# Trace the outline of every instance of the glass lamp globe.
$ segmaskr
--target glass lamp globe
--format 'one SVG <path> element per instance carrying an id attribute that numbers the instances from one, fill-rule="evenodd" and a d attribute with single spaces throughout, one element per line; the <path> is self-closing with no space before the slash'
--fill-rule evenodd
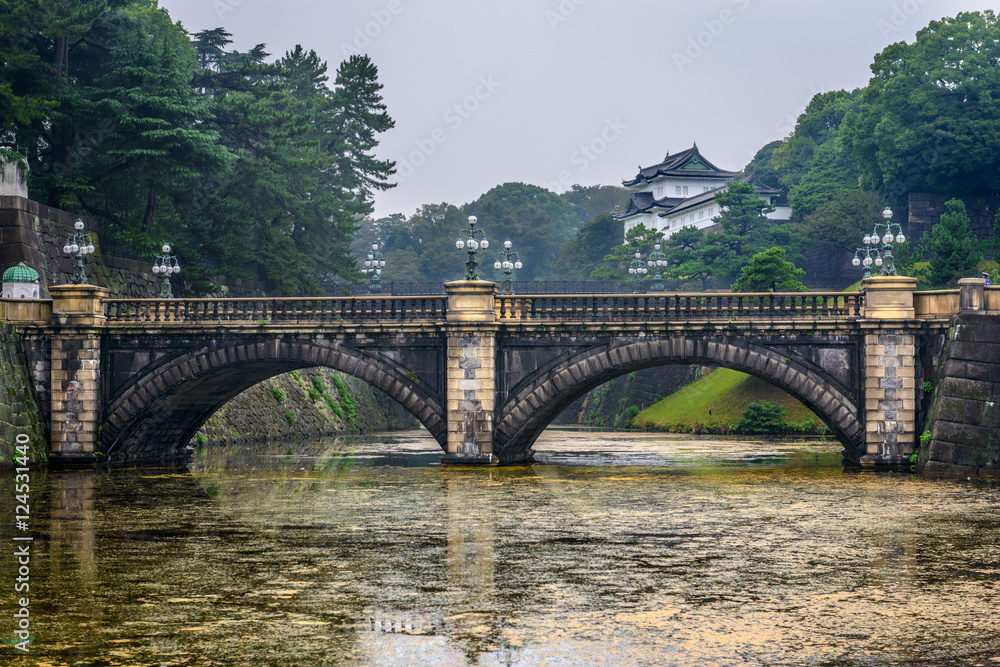
<path id="1" fill-rule="evenodd" d="M 474 226 L 475 225 L 477 221 L 477 217 L 475 216 L 469 216 L 468 219 L 468 223 L 470 227 Z"/>
<path id="2" fill-rule="evenodd" d="M 863 260 L 863 265 L 867 267 L 871 266 L 872 262 L 871 258 L 867 257 Z"/>
<path id="3" fill-rule="evenodd" d="M 91 254 L 95 252 L 95 248 L 92 244 L 88 244 L 88 254 Z"/>
<path id="4" fill-rule="evenodd" d="M 647 260 L 647 266 L 651 267 L 654 266 L 654 261 L 652 260 Z"/>
<path id="5" fill-rule="evenodd" d="M 854 257 L 852 260 L 852 265 L 856 267 L 860 265 L 861 261 L 858 257 Z"/>
<path id="6" fill-rule="evenodd" d="M 154 265 L 152 268 L 152 272 L 155 274 L 159 274 L 161 271 L 161 266 L 159 265 Z"/>
<path id="7" fill-rule="evenodd" d="M 489 243 L 487 239 L 485 237 L 480 243 L 480 247 L 483 249 L 487 249 L 489 247 Z"/>
<path id="8" fill-rule="evenodd" d="M 506 249 L 510 249 L 512 246 L 512 242 L 508 239 L 504 241 L 504 248 Z"/>
<path id="9" fill-rule="evenodd" d="M 471 250 L 477 250 L 479 247 L 479 243 L 473 239 L 466 242 L 466 247 Z"/>
<path id="10" fill-rule="evenodd" d="M 179 265 L 179 264 L 173 266 L 173 273 L 179 273 L 181 269 Z"/>
<path id="11" fill-rule="evenodd" d="M 77 219 L 74 224 L 74 228 L 78 231 L 82 230 L 84 228 L 84 224 L 82 220 L 83 219 Z"/>
<path id="12" fill-rule="evenodd" d="M 632 267 L 629 268 L 629 272 L 630 274 L 634 274 L 636 273 L 636 269 Z"/>
<path id="13" fill-rule="evenodd" d="M 68 243 L 67 245 L 64 245 L 63 250 L 64 253 L 69 254 L 71 251 L 71 247 Z"/>
<path id="14" fill-rule="evenodd" d="M 875 266 L 882 266 L 883 264 L 883 260 L 881 257 L 877 257 L 874 261 Z"/>
<path id="15" fill-rule="evenodd" d="M 863 243 L 866 245 L 870 245 L 872 241 L 871 236 L 870 236 L 866 234 L 863 239 Z"/>
<path id="16" fill-rule="evenodd" d="M 522 264 L 519 260 L 515 262 L 514 267 L 516 270 L 520 270 L 521 269 L 523 265 Z"/>
<path id="17" fill-rule="evenodd" d="M 901 244 L 905 243 L 905 236 L 901 231 L 895 238 L 896 243 Z"/>
<path id="18" fill-rule="evenodd" d="M 636 259 L 640 259 L 641 258 L 641 254 L 640 252 L 637 252 L 633 254 Z"/>
<path id="19" fill-rule="evenodd" d="M 883 244 L 889 244 L 893 241 L 893 237 L 891 233 L 887 232 L 882 239 Z"/>
<path id="20" fill-rule="evenodd" d="M 75 253 L 79 252 L 80 248 L 79 244 L 74 243 L 70 245 L 70 252 Z"/>
<path id="21" fill-rule="evenodd" d="M 380 275 L 381 274 L 381 270 L 380 268 L 376 268 L 375 271 L 376 275 Z"/>
<path id="22" fill-rule="evenodd" d="M 501 262 L 498 260 L 494 262 L 494 269 L 496 270 L 500 270 L 502 267 Z"/>
<path id="23" fill-rule="evenodd" d="M 459 239 L 460 240 L 457 240 L 455 244 L 456 248 L 460 250 L 464 248 L 465 244 L 463 240 Z"/>
<path id="24" fill-rule="evenodd" d="M 378 243 L 373 243 L 372 246 L 372 250 L 374 251 L 378 250 Z"/>
<path id="25" fill-rule="evenodd" d="M 161 247 L 161 251 L 165 254 L 169 253 L 171 249 L 172 248 L 168 245 L 170 244 L 165 244 Z"/>
<path id="26" fill-rule="evenodd" d="M 889 207 L 888 206 L 883 210 L 882 215 L 884 219 L 888 220 L 892 218 L 893 213 Z"/>
<path id="27" fill-rule="evenodd" d="M 654 248 L 657 252 L 658 251 L 662 248 L 661 247 L 659 243 L 655 243 L 657 244 L 654 244 Z"/>

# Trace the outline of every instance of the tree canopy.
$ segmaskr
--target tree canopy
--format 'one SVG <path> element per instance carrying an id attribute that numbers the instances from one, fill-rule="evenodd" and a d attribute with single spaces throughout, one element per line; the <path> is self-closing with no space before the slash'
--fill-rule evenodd
<path id="1" fill-rule="evenodd" d="M 801 278 L 806 274 L 803 270 L 795 267 L 793 263 L 785 260 L 785 249 L 778 247 L 772 247 L 762 252 L 755 254 L 749 264 L 744 267 L 738 280 L 732 287 L 732 292 L 758 292 L 773 291 L 778 292 L 809 291 L 801 282 Z"/>

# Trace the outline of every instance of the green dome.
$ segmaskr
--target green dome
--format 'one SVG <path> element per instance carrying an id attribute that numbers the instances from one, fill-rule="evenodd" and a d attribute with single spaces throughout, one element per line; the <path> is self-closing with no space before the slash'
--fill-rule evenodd
<path id="1" fill-rule="evenodd" d="M 8 269 L 4 272 L 2 278 L 3 282 L 33 283 L 39 280 L 39 274 L 34 270 L 26 265 L 22 261 L 19 264 Z"/>

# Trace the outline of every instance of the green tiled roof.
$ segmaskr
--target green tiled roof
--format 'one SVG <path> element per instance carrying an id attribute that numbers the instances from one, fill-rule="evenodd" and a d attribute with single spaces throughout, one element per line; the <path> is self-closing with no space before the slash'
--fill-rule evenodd
<path id="1" fill-rule="evenodd" d="M 31 283 L 39 280 L 39 274 L 33 269 L 21 262 L 17 265 L 10 268 L 5 271 L 2 278 L 3 282 L 8 282 Z"/>

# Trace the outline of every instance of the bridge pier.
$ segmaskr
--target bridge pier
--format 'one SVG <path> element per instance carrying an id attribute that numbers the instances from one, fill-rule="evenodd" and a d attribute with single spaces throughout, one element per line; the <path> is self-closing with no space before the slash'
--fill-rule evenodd
<path id="1" fill-rule="evenodd" d="M 50 286 L 52 300 L 52 323 L 50 377 L 51 404 L 50 459 L 55 464 L 86 464 L 95 462 L 101 420 L 100 389 L 100 357 L 101 337 L 98 327 L 104 323 L 103 300 L 109 294 L 107 289 L 85 284 L 75 285 Z"/>
<path id="2" fill-rule="evenodd" d="M 447 341 L 446 375 L 447 453 L 440 459 L 443 464 L 495 465 L 500 461 L 494 453 L 494 417 L 496 405 L 496 336 L 498 329 L 496 318 L 495 297 L 499 288 L 495 283 L 484 281 L 456 281 L 445 284 L 449 302 L 444 331 Z"/>
<path id="3" fill-rule="evenodd" d="M 904 322 L 915 317 L 913 295 L 917 278 L 901 276 L 878 276 L 862 280 L 866 300 L 863 327 L 867 329 L 864 336 L 865 448 L 860 461 L 863 467 L 882 467 L 907 464 L 916 447 L 916 335 Z"/>

